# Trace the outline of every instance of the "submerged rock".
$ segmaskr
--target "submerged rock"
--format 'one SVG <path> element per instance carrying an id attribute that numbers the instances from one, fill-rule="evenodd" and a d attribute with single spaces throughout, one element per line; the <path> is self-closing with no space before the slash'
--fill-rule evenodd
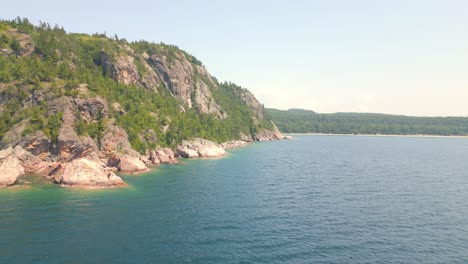
<path id="1" fill-rule="evenodd" d="M 187 158 L 211 158 L 222 157 L 227 154 L 223 148 L 211 141 L 204 139 L 197 138 L 192 141 L 184 141 L 178 146 L 177 150 L 177 154 L 182 157 Z"/>

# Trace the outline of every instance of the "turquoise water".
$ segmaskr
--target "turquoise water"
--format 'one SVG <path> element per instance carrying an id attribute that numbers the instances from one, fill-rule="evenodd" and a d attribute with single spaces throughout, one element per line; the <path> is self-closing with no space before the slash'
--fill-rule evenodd
<path id="1" fill-rule="evenodd" d="M 0 263 L 468 263 L 468 139 L 444 138 L 364 137 L 340 136 L 297 136 L 295 140 L 254 144 L 234 151 L 225 159 L 184 161 L 177 165 L 163 166 L 143 175 L 123 177 L 129 184 L 129 188 L 105 190 L 75 190 L 44 183 L 33 177 L 28 177 L 24 185 L 7 189 L 0 189 Z"/>

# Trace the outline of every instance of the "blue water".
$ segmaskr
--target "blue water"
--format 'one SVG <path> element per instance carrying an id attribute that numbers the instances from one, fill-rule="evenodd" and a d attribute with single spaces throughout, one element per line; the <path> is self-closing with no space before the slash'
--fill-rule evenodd
<path id="1" fill-rule="evenodd" d="M 137 176 L 123 176 L 129 184 L 129 188 L 106 190 L 77 190 L 57 187 L 32 177 L 27 177 L 21 186 L 0 190 L 0 263 L 468 263 L 468 139 L 443 138 L 364 137 L 342 136 L 297 136 L 295 140 L 255 144 L 233 151 L 226 159 L 185 161 L 177 165 L 163 166 L 149 173 Z"/>

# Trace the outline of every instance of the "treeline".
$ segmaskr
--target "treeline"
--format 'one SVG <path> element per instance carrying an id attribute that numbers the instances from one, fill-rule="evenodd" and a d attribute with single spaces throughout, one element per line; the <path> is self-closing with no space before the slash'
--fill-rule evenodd
<path id="1" fill-rule="evenodd" d="M 446 136 L 453 135 L 461 136 L 468 135 L 468 117 L 418 117 L 398 115 L 393 115 L 366 113 L 342 113 L 322 114 L 307 110 L 299 109 L 290 109 L 286 111 L 274 109 L 267 109 L 267 112 L 281 131 L 287 133 L 314 133 L 337 134 L 368 134 L 423 135 L 442 135 Z"/>

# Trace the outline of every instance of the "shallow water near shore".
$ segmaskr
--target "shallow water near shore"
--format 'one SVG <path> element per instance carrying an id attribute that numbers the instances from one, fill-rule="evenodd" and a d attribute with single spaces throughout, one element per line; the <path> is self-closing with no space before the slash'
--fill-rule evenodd
<path id="1" fill-rule="evenodd" d="M 28 177 L 17 187 L 0 189 L 0 263 L 304 263 L 468 263 L 468 142 L 467 138 L 444 138 L 321 136 L 295 136 L 295 140 L 257 143 L 231 151 L 229 157 L 212 160 L 185 160 L 175 165 L 164 165 L 144 174 L 123 176 L 129 186 L 125 188 L 90 190 L 62 188 L 35 177 Z"/>

